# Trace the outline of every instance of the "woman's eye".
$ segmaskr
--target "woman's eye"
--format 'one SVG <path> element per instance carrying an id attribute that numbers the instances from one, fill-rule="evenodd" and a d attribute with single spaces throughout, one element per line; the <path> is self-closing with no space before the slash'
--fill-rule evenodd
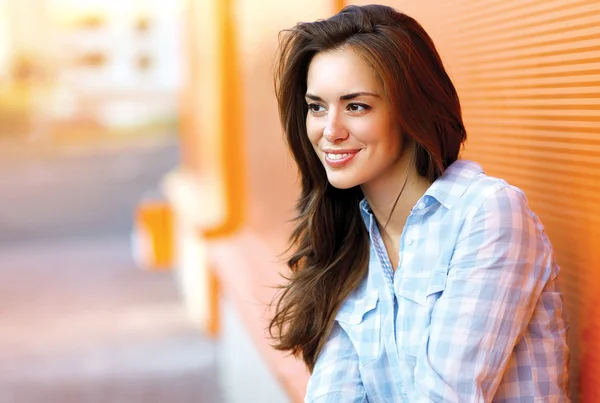
<path id="1" fill-rule="evenodd" d="M 348 110 L 352 111 L 353 112 L 362 112 L 367 110 L 371 107 L 369 106 L 364 104 L 356 103 L 351 103 L 349 104 L 348 105 Z"/>
<path id="2" fill-rule="evenodd" d="M 309 110 L 315 113 L 319 113 L 324 111 L 324 109 L 321 105 L 313 103 L 309 104 L 308 105 Z"/>

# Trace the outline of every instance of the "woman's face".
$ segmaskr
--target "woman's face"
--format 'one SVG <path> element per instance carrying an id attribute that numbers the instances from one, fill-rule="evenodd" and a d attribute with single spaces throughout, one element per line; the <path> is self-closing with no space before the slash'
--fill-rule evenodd
<path id="1" fill-rule="evenodd" d="M 342 48 L 331 51 L 318 53 L 313 58 L 308 69 L 306 101 L 308 105 L 306 121 L 307 132 L 314 149 L 325 168 L 329 182 L 336 188 L 345 189 L 359 185 L 363 187 L 396 179 L 402 168 L 400 161 L 403 150 L 401 135 L 394 112 L 384 93 L 383 83 L 367 62 L 359 55 L 349 48 Z"/>

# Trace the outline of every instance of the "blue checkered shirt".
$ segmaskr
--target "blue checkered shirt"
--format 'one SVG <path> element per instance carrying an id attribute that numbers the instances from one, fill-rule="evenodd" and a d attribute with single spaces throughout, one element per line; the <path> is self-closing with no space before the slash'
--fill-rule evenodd
<path id="1" fill-rule="evenodd" d="M 537 217 L 529 208 L 523 192 L 499 179 L 487 176 L 478 164 L 463 159 L 451 165 L 416 204 L 407 220 L 401 239 L 398 269 L 393 271 L 378 229 L 375 218 L 364 199 L 360 207 L 370 236 L 371 246 L 368 274 L 342 305 L 309 381 L 305 402 L 323 403 L 398 402 L 422 403 L 516 402 L 567 402 L 568 364 L 567 329 L 562 298 L 557 283 L 558 268 L 551 246 Z"/>

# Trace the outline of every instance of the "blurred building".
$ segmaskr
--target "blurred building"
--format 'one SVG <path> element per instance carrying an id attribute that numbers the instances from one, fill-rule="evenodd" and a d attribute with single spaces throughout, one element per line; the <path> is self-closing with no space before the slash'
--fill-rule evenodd
<path id="1" fill-rule="evenodd" d="M 0 81 L 6 80 L 9 73 L 9 62 L 11 50 L 11 44 L 9 38 L 10 33 L 9 28 L 8 0 L 0 0 Z"/>
<path id="2" fill-rule="evenodd" d="M 41 0 L 27 0 L 23 1 L 7 0 L 0 0 L 0 139 L 9 137 L 25 135 L 32 130 L 33 112 L 40 93 L 40 85 L 48 71 L 49 41 L 50 26 L 45 7 L 45 3 Z"/>
<path id="3" fill-rule="evenodd" d="M 13 101 L 25 90 L 30 123 L 27 127 L 33 136 L 48 136 L 50 132 L 66 132 L 74 126 L 89 132 L 93 129 L 132 129 L 157 125 L 173 129 L 177 118 L 177 108 L 181 79 L 181 8 L 178 2 L 163 2 L 156 0 L 100 1 L 50 0 L 1 0 L 2 18 L 6 20 L 0 30 L 0 83 L 26 82 L 28 88 L 11 92 Z"/>
<path id="4" fill-rule="evenodd" d="M 181 71 L 180 8 L 173 2 L 148 1 L 94 2 L 81 2 L 67 13 L 63 9 L 65 1 L 54 0 L 53 14 L 56 79 L 59 94 L 65 102 L 70 98 L 70 114 L 89 117 L 109 127 L 132 126 L 150 123 L 157 120 L 175 118 Z"/>

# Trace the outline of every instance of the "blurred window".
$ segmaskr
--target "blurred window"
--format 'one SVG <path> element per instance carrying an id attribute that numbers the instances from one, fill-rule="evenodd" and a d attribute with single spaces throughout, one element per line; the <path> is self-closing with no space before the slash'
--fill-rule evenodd
<path id="1" fill-rule="evenodd" d="M 80 19 L 75 25 L 79 27 L 85 29 L 98 29 L 103 27 L 106 23 L 105 18 L 99 15 L 89 15 Z"/>
<path id="2" fill-rule="evenodd" d="M 136 62 L 136 67 L 138 71 L 143 72 L 150 70 L 153 64 L 153 60 L 151 56 L 147 54 L 140 54 L 136 59 L 135 64 Z"/>
<path id="3" fill-rule="evenodd" d="M 105 53 L 101 52 L 88 52 L 79 57 L 75 61 L 75 65 L 79 67 L 86 67 L 99 68 L 103 66 L 107 63 L 107 57 Z"/>
<path id="4" fill-rule="evenodd" d="M 151 20 L 147 17 L 138 17 L 135 22 L 134 27 L 138 34 L 144 34 L 150 31 L 152 24 Z"/>

